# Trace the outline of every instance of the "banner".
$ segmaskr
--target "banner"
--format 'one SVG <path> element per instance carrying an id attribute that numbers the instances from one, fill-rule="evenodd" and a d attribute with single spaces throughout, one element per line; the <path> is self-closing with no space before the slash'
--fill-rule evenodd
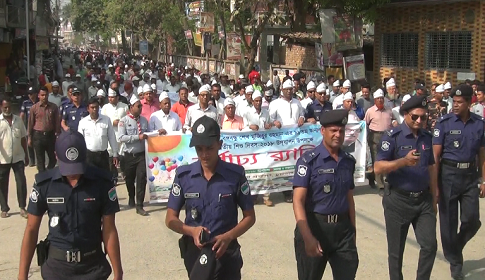
<path id="1" fill-rule="evenodd" d="M 245 168 L 246 176 L 250 184 L 252 194 L 260 194 L 283 191 L 292 189 L 292 182 L 296 163 L 303 153 L 314 148 L 322 142 L 322 136 L 320 132 L 320 125 L 306 124 L 300 128 L 293 126 L 260 131 L 221 131 L 221 138 L 223 144 L 219 154 L 222 160 L 240 165 Z M 146 152 L 147 176 L 150 195 L 150 203 L 164 202 L 168 200 L 169 195 L 177 167 L 190 164 L 197 161 L 197 156 L 194 148 L 189 148 L 191 134 L 178 134 L 180 135 L 150 136 L 146 142 Z M 366 151 L 367 139 L 365 122 L 359 123 L 347 124 L 345 133 L 344 150 L 352 154 L 357 161 L 354 176 L 354 182 L 365 182 Z"/>
<path id="2" fill-rule="evenodd" d="M 213 33 L 215 29 L 214 13 L 205 12 L 201 12 L 200 15 L 200 25 L 199 30 L 202 32 L 206 32 Z"/>
<path id="3" fill-rule="evenodd" d="M 364 53 L 359 55 L 349 56 L 344 58 L 344 64 L 345 76 L 351 81 L 365 80 L 366 78 L 365 63 Z"/>
<path id="4" fill-rule="evenodd" d="M 237 33 L 233 32 L 230 32 L 226 34 L 227 38 L 226 37 L 227 47 L 227 59 L 230 60 L 240 60 L 241 58 L 241 42 L 242 44 L 241 38 Z"/>

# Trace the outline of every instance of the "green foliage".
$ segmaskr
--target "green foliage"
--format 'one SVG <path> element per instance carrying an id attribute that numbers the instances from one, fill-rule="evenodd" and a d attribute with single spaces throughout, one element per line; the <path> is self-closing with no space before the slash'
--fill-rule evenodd
<path id="1" fill-rule="evenodd" d="M 106 13 L 106 4 L 107 0 L 72 0 L 72 19 L 73 29 L 77 31 L 96 32 L 104 31 L 108 29 Z"/>

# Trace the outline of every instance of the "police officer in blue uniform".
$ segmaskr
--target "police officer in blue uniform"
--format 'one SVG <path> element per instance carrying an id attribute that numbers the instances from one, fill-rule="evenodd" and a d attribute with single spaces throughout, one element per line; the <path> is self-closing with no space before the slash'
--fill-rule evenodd
<path id="1" fill-rule="evenodd" d="M 412 97 L 401 106 L 400 112 L 404 117 L 403 123 L 397 127 L 383 134 L 377 153 L 374 169 L 376 174 L 387 174 L 388 184 L 385 189 L 383 199 L 383 204 L 388 246 L 388 254 L 389 274 L 391 280 L 403 280 L 402 267 L 403 255 L 409 227 L 412 223 L 420 251 L 416 279 L 430 279 L 437 249 L 436 230 L 436 209 L 437 178 L 432 147 L 432 134 L 423 128 L 427 120 L 427 101 L 425 96 L 416 95 Z"/>
<path id="2" fill-rule="evenodd" d="M 120 210 L 117 198 L 116 190 L 111 179 L 111 173 L 86 164 L 86 146 L 83 136 L 76 131 L 69 130 L 61 133 L 56 142 L 55 149 L 58 159 L 59 167 L 37 174 L 35 178 L 36 182 L 31 192 L 28 210 L 28 220 L 22 244 L 18 279 L 22 280 L 27 279 L 31 262 L 38 238 L 39 229 L 44 213 L 48 212 L 49 224 L 49 233 L 46 240 L 40 242 L 37 246 L 37 254 L 42 276 L 45 280 L 72 279 L 107 279 L 112 271 L 104 253 L 108 253 L 114 273 L 114 279 L 123 279 L 118 235 L 115 223 L 115 213 Z"/>
<path id="3" fill-rule="evenodd" d="M 452 90 L 451 95 L 453 99 L 453 111 L 439 119 L 433 131 L 433 147 L 436 164 L 440 168 L 439 189 L 439 209 L 441 238 L 444 255 L 450 264 L 451 276 L 455 279 L 463 279 L 462 269 L 463 265 L 463 249 L 468 241 L 475 235 L 481 226 L 479 215 L 479 204 L 478 197 L 485 197 L 485 186 L 483 182 L 478 189 L 477 187 L 480 181 L 478 167 L 482 171 L 480 176 L 485 177 L 485 154 L 484 119 L 469 111 L 473 90 L 470 86 L 463 84 Z M 458 220 L 460 216 L 460 228 L 458 233 Z M 477 166 L 477 154 L 479 161 L 479 166 Z"/>
<path id="4" fill-rule="evenodd" d="M 315 94 L 315 98 L 313 102 L 308 105 L 306 109 L 305 119 L 309 122 L 314 123 L 314 124 L 320 121 L 320 117 L 322 112 L 333 110 L 331 102 L 326 101 L 326 97 L 325 92 L 326 91 L 320 92 L 317 91 Z"/>
<path id="5" fill-rule="evenodd" d="M 33 105 L 37 102 L 37 98 L 38 92 L 32 87 L 31 86 L 28 90 L 28 98 L 22 102 L 20 110 L 20 116 L 21 118 L 24 122 L 26 128 L 28 128 L 28 122 L 30 114 L 30 111 Z M 35 152 L 33 146 L 31 146 L 27 145 L 28 150 L 29 162 L 29 167 L 32 167 L 36 165 L 35 162 Z"/>
<path id="6" fill-rule="evenodd" d="M 249 185 L 243 167 L 223 161 L 217 156 L 222 144 L 220 137 L 220 129 L 218 123 L 207 116 L 203 116 L 194 123 L 190 147 L 195 147 L 199 160 L 189 165 L 178 166 L 168 203 L 168 208 L 165 223 L 170 229 L 183 235 L 179 242 L 182 257 L 190 279 L 205 280 L 241 279 L 242 257 L 237 239 L 255 224 L 255 213 Z M 179 213 L 185 204 L 186 219 L 183 223 L 179 218 Z M 242 209 L 243 217 L 238 224 L 238 206 Z"/>
<path id="7" fill-rule="evenodd" d="M 81 119 L 89 115 L 87 109 L 87 105 L 83 102 L 82 95 L 83 97 L 81 90 L 76 87 L 73 87 L 71 95 L 71 102 L 66 104 L 63 108 L 61 124 L 64 130 L 70 129 L 77 131 L 79 122 Z"/>
<path id="8" fill-rule="evenodd" d="M 296 221 L 294 242 L 299 280 L 318 280 L 322 279 L 327 262 L 331 265 L 334 279 L 354 279 L 359 263 L 356 245 L 355 216 L 355 207 L 353 195 L 354 184 L 355 158 L 341 149 L 344 140 L 348 111 L 340 110 L 325 111 L 320 115 L 321 131 L 323 138 L 322 143 L 312 150 L 306 152 L 297 160 L 293 184 L 293 205 Z"/>

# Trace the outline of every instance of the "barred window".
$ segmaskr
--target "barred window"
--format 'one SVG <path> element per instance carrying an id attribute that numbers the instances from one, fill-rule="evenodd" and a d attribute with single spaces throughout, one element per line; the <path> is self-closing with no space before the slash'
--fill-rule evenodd
<path id="1" fill-rule="evenodd" d="M 381 66 L 398 67 L 408 67 L 417 68 L 418 64 L 418 33 L 396 33 L 394 34 L 383 34 L 381 44 Z"/>
<path id="2" fill-rule="evenodd" d="M 450 70 L 462 70 L 467 71 L 471 70 L 471 60 L 472 38 L 472 32 L 433 32 L 426 34 L 426 39 L 425 64 L 427 69 Z"/>

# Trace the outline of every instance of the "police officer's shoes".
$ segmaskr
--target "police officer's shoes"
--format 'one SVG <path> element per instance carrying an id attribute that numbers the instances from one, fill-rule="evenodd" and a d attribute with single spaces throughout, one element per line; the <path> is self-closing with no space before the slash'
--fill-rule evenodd
<path id="1" fill-rule="evenodd" d="M 135 206 L 135 202 L 134 198 L 129 198 L 129 202 L 128 205 L 130 208 L 134 208 Z"/>
<path id="2" fill-rule="evenodd" d="M 383 197 L 384 195 L 384 189 L 379 189 L 379 194 L 378 192 L 379 196 Z"/>
<path id="3" fill-rule="evenodd" d="M 137 207 L 136 209 L 136 213 L 142 216 L 148 216 L 148 212 L 147 212 L 141 207 Z"/>
<path id="4" fill-rule="evenodd" d="M 457 275 L 452 275 L 452 279 L 455 280 L 463 280 L 465 279 L 464 274 L 460 272 L 460 273 L 455 274 Z"/>

